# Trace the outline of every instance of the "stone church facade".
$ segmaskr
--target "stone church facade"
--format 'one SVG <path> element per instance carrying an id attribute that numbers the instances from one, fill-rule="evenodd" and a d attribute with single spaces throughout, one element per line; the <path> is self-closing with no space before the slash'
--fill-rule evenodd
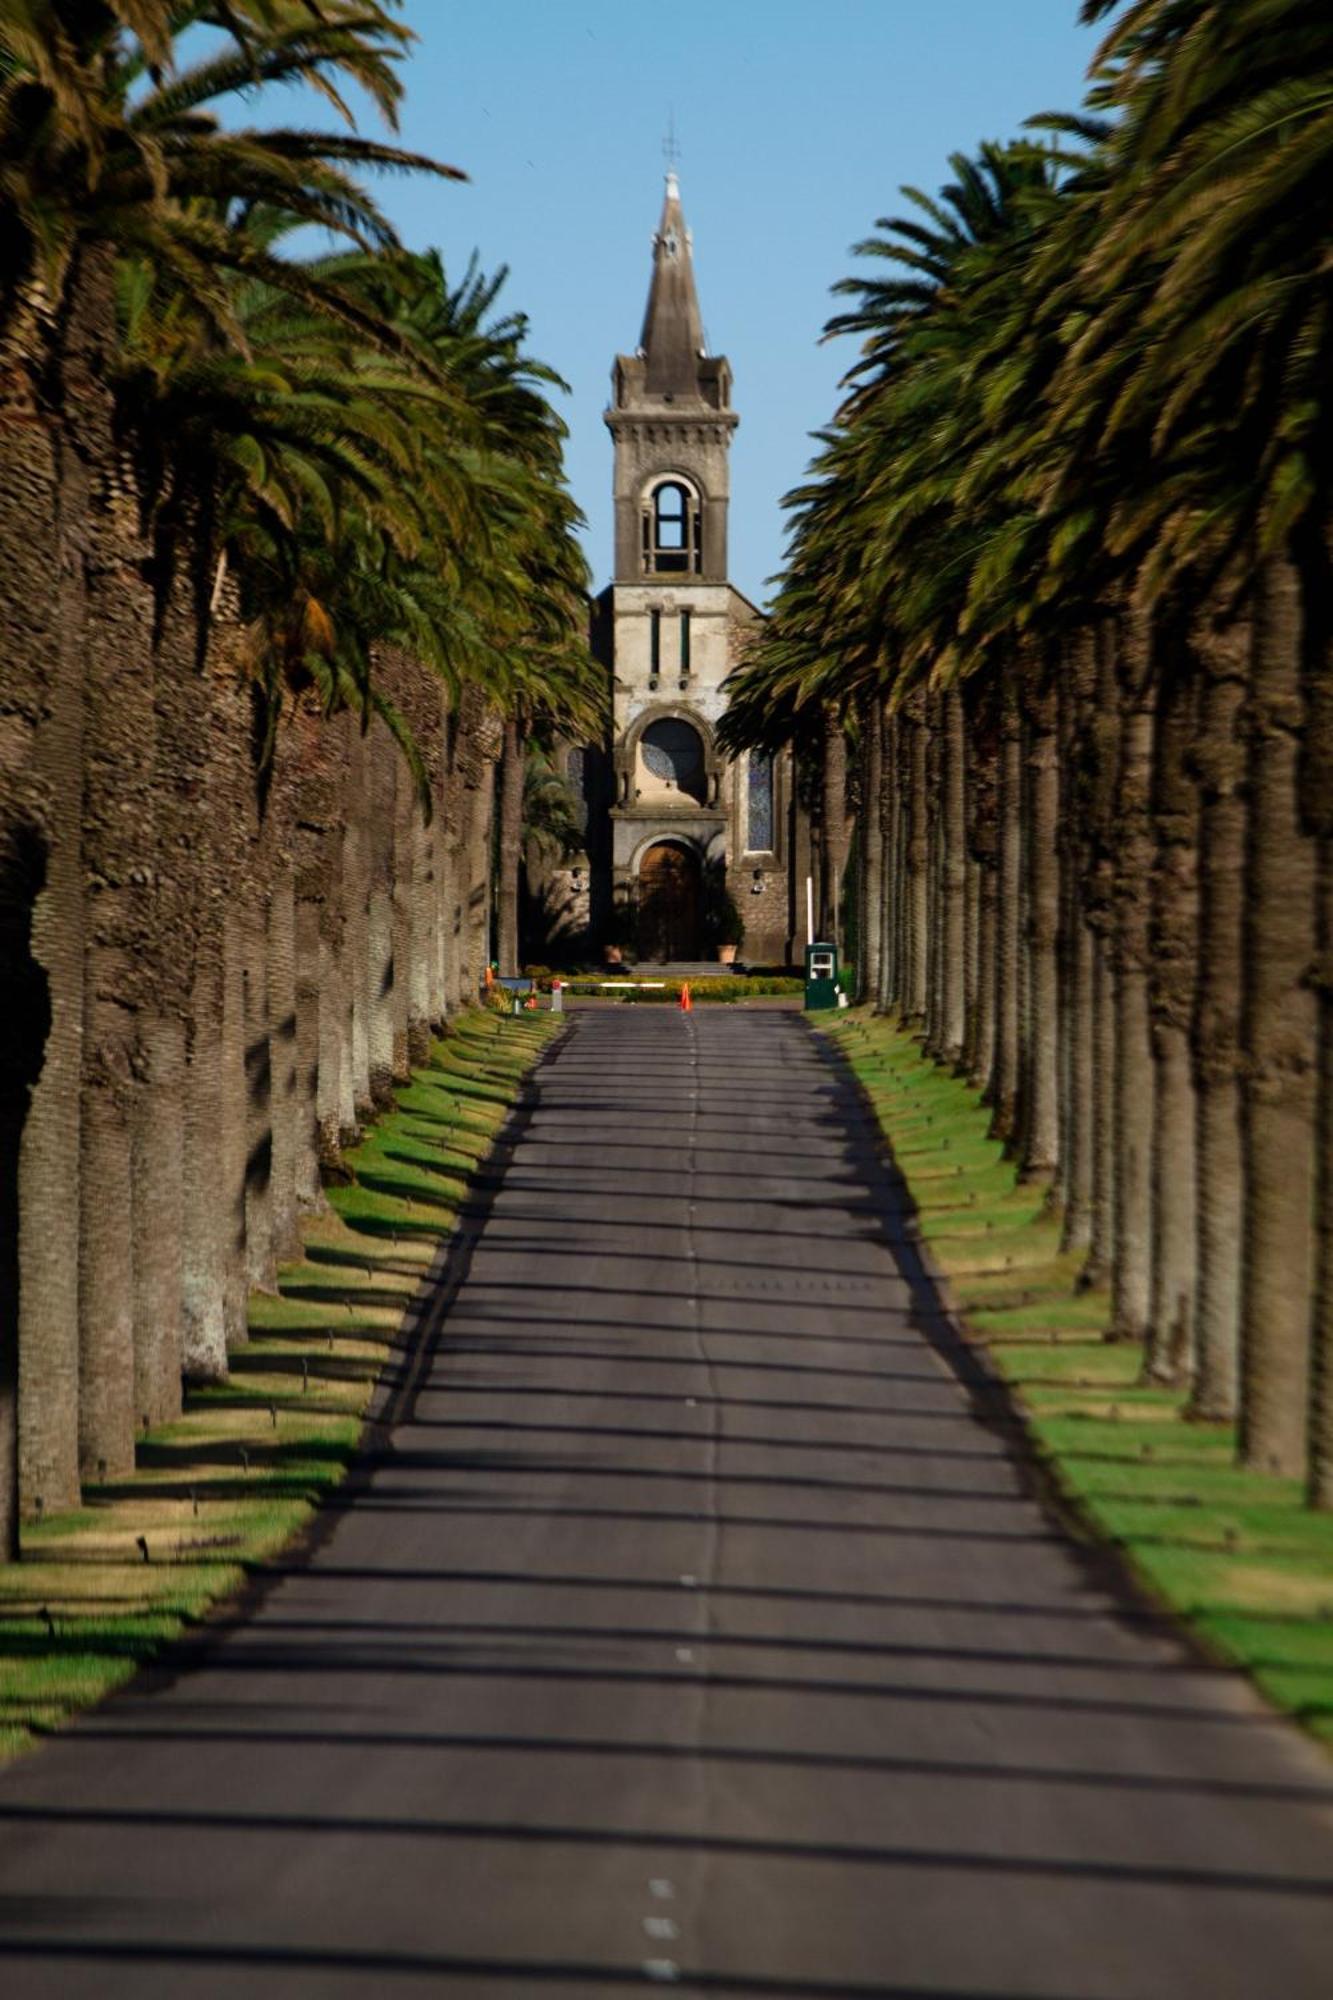
<path id="1" fill-rule="evenodd" d="M 626 944 L 643 960 L 689 962 L 713 957 L 720 891 L 729 890 L 745 925 L 741 962 L 772 965 L 792 958 L 803 817 L 796 808 L 790 757 L 755 754 L 730 761 L 719 749 L 715 732 L 726 705 L 725 682 L 762 626 L 763 614 L 728 579 L 729 452 L 736 425 L 730 364 L 706 350 L 688 233 L 675 174 L 670 172 L 656 235 L 647 308 L 637 350 L 616 356 L 606 421 L 614 447 L 614 579 L 593 605 L 592 644 L 612 683 L 612 730 L 608 744 L 571 754 L 570 768 L 587 810 L 587 876 L 571 874 L 570 887 L 585 903 L 593 937 Z"/>

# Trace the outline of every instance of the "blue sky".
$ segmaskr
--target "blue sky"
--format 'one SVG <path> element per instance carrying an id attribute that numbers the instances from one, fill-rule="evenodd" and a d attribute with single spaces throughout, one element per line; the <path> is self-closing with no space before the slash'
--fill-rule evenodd
<path id="1" fill-rule="evenodd" d="M 383 203 L 412 245 L 437 244 L 459 270 L 475 245 L 487 266 L 510 265 L 507 301 L 530 315 L 532 347 L 569 381 L 570 482 L 589 523 L 587 545 L 597 587 L 609 579 L 611 452 L 602 420 L 613 353 L 634 348 L 647 292 L 651 235 L 661 206 L 664 130 L 673 111 L 681 153 L 679 170 L 710 347 L 730 356 L 741 423 L 733 449 L 731 568 L 737 585 L 760 600 L 782 554 L 781 495 L 800 478 L 810 454 L 809 433 L 828 420 L 848 351 L 817 346 L 833 282 L 851 269 L 850 247 L 881 214 L 899 212 L 902 182 L 935 190 L 946 177 L 949 151 L 1015 133 L 1029 114 L 1076 105 L 1096 35 L 1077 26 L 1078 0 L 627 0 L 409 0 L 403 14 L 421 38 L 406 73 L 405 143 L 467 169 L 470 184 L 386 182 Z"/>

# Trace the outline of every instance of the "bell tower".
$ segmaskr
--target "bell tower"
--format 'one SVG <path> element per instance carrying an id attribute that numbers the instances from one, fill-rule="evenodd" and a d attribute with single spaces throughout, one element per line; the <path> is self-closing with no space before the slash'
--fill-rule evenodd
<path id="1" fill-rule="evenodd" d="M 726 583 L 730 440 L 739 418 L 730 406 L 731 372 L 726 358 L 707 354 L 694 274 L 691 237 L 683 215 L 675 170 L 668 172 L 661 219 L 653 239 L 653 267 L 643 325 L 636 353 L 615 357 L 612 402 L 605 419 L 614 440 L 615 583 L 629 585 L 669 576 L 677 585 Z"/>

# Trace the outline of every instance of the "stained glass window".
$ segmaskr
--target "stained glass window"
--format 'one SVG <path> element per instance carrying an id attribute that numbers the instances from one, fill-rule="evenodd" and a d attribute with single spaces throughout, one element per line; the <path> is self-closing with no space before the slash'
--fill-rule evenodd
<path id="1" fill-rule="evenodd" d="M 703 744 L 697 732 L 685 721 L 673 718 L 664 718 L 649 725 L 642 736 L 642 751 L 644 763 L 651 774 L 699 800 L 704 797 L 705 775 Z"/>
<path id="2" fill-rule="evenodd" d="M 752 750 L 749 756 L 748 783 L 747 847 L 750 852 L 770 852 L 774 845 L 774 793 L 773 760 L 770 754 Z"/>

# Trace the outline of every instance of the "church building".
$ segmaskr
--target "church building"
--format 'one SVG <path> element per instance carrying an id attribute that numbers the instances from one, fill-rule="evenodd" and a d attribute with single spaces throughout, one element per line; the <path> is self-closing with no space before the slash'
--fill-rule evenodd
<path id="1" fill-rule="evenodd" d="M 597 752 L 575 752 L 570 764 L 588 809 L 588 909 L 593 937 L 626 947 L 644 961 L 687 963 L 714 958 L 727 930 L 727 893 L 744 923 L 741 963 L 772 965 L 790 961 L 796 924 L 793 851 L 800 829 L 789 757 L 754 753 L 732 762 L 718 748 L 715 729 L 727 703 L 723 685 L 762 626 L 763 614 L 728 579 L 729 454 L 737 419 L 727 358 L 708 353 L 676 174 L 670 171 L 653 251 L 647 306 L 637 349 L 616 357 L 606 421 L 614 445 L 614 578 L 594 603 L 592 645 L 611 677 L 612 739 Z"/>

